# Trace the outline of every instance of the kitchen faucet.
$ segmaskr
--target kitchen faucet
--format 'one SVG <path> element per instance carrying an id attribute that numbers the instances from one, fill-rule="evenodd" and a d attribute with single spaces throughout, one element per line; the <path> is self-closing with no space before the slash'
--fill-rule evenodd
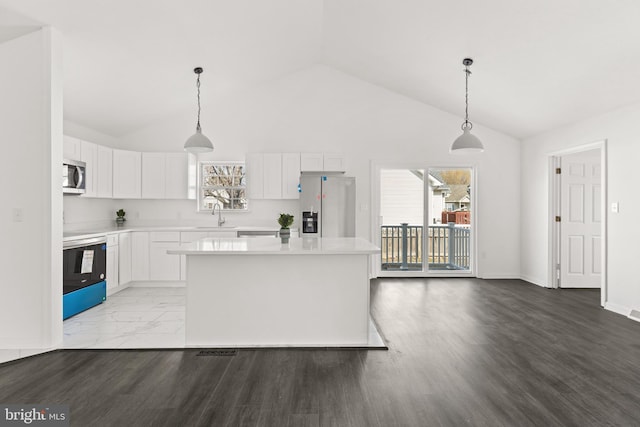
<path id="1" fill-rule="evenodd" d="M 215 216 L 216 206 L 218 209 L 218 227 L 220 227 L 224 224 L 226 220 L 221 215 L 221 208 L 219 204 L 217 202 L 213 207 L 212 211 L 212 215 Z"/>

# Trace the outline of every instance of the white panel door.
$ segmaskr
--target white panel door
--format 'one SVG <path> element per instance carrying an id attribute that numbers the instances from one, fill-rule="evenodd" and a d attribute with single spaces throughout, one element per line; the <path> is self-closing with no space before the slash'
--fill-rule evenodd
<path id="1" fill-rule="evenodd" d="M 561 160 L 561 216 L 560 231 L 561 237 L 560 260 L 560 288 L 599 288 L 601 283 L 600 279 L 601 271 L 601 166 L 599 149 L 563 156 Z"/>

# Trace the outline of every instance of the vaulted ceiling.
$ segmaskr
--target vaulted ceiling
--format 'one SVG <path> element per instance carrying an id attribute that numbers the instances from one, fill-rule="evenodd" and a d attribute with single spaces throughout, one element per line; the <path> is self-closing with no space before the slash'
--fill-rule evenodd
<path id="1" fill-rule="evenodd" d="M 202 81 L 204 102 L 260 85 L 320 62 L 388 89 L 460 116 L 464 115 L 464 77 L 462 59 L 468 56 L 475 60 L 470 81 L 470 119 L 521 139 L 640 101 L 640 3 L 636 0 L 539 0 L 532 2 L 505 0 L 374 0 L 233 0 L 121 0 L 99 1 L 73 0 L 0 0 L 0 36 L 2 40 L 21 33 L 30 25 L 53 25 L 64 35 L 65 118 L 113 136 L 120 136 L 180 112 L 195 108 L 194 66 L 204 66 Z"/>

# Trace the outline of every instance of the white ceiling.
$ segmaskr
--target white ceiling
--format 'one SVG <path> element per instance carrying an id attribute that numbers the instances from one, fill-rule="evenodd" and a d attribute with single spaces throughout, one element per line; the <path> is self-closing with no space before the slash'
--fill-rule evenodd
<path id="1" fill-rule="evenodd" d="M 65 36 L 65 118 L 113 136 L 120 136 L 169 116 L 195 108 L 195 66 L 205 67 L 202 78 L 203 102 L 236 90 L 244 90 L 317 63 L 325 63 L 355 76 L 460 116 L 464 114 L 464 75 L 461 61 L 466 55 L 475 59 L 470 80 L 470 119 L 519 138 L 529 136 L 640 101 L 640 2 L 636 0 L 517 0 L 374 0 L 233 0 L 135 0 L 0 0 L 0 5 L 38 23 L 56 26 Z M 0 16 L 0 37 L 22 31 L 6 27 L 7 15 Z"/>

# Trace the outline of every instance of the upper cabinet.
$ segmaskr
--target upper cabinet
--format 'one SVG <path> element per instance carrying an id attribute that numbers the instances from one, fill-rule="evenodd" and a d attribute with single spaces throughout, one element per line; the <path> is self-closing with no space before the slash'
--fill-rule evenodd
<path id="1" fill-rule="evenodd" d="M 113 149 L 113 198 L 120 199 L 136 199 L 141 198 L 141 153 L 132 151 Z"/>
<path id="2" fill-rule="evenodd" d="M 299 153 L 282 153 L 282 199 L 299 199 L 299 193 L 298 189 L 301 169 L 301 157 Z"/>
<path id="3" fill-rule="evenodd" d="M 82 142 L 80 139 L 64 135 L 63 138 L 63 158 L 73 160 L 81 160 L 81 146 Z"/>
<path id="4" fill-rule="evenodd" d="M 164 178 L 165 184 L 165 199 L 188 199 L 188 162 L 186 153 L 165 153 L 165 159 L 166 173 Z"/>
<path id="5" fill-rule="evenodd" d="M 265 153 L 263 156 L 264 162 L 263 181 L 264 189 L 264 199 L 282 199 L 282 155 L 279 153 Z"/>
<path id="6" fill-rule="evenodd" d="M 155 199 L 187 199 L 187 159 L 185 153 L 142 153 L 142 198 Z"/>
<path id="7" fill-rule="evenodd" d="M 98 147 L 96 144 L 85 141 L 81 141 L 80 158 L 81 161 L 85 162 L 86 166 L 85 173 L 85 193 L 80 196 L 84 197 L 97 197 L 97 166 L 98 168 L 97 151 Z"/>
<path id="8" fill-rule="evenodd" d="M 325 153 L 323 157 L 323 163 L 324 171 L 338 171 L 342 172 L 346 170 L 345 160 L 343 155 L 335 154 L 327 154 Z"/>
<path id="9" fill-rule="evenodd" d="M 321 171 L 334 172 L 345 172 L 346 167 L 343 155 L 323 153 L 300 153 L 300 159 L 301 171 L 310 172 L 317 172 Z"/>
<path id="10" fill-rule="evenodd" d="M 247 153 L 245 157 L 245 165 L 247 185 L 247 199 L 264 199 L 264 158 L 262 153 Z"/>
<path id="11" fill-rule="evenodd" d="M 119 198 L 178 199 L 188 199 L 189 167 L 186 153 L 143 153 L 132 151 L 114 149 L 72 137 L 64 135 L 64 159 L 79 160 L 86 163 L 86 190 L 80 197 L 99 198 Z M 193 167 L 195 172 L 195 161 Z"/>
<path id="12" fill-rule="evenodd" d="M 97 147 L 97 166 L 94 174 L 96 190 L 96 196 L 100 198 L 113 198 L 113 149 L 99 145 Z"/>
<path id="13" fill-rule="evenodd" d="M 301 171 L 324 171 L 323 162 L 323 153 L 300 153 L 300 161 Z"/>
<path id="14" fill-rule="evenodd" d="M 247 199 L 297 199 L 299 196 L 298 191 L 298 187 L 300 172 L 300 153 L 247 153 L 245 160 L 247 179 Z"/>

